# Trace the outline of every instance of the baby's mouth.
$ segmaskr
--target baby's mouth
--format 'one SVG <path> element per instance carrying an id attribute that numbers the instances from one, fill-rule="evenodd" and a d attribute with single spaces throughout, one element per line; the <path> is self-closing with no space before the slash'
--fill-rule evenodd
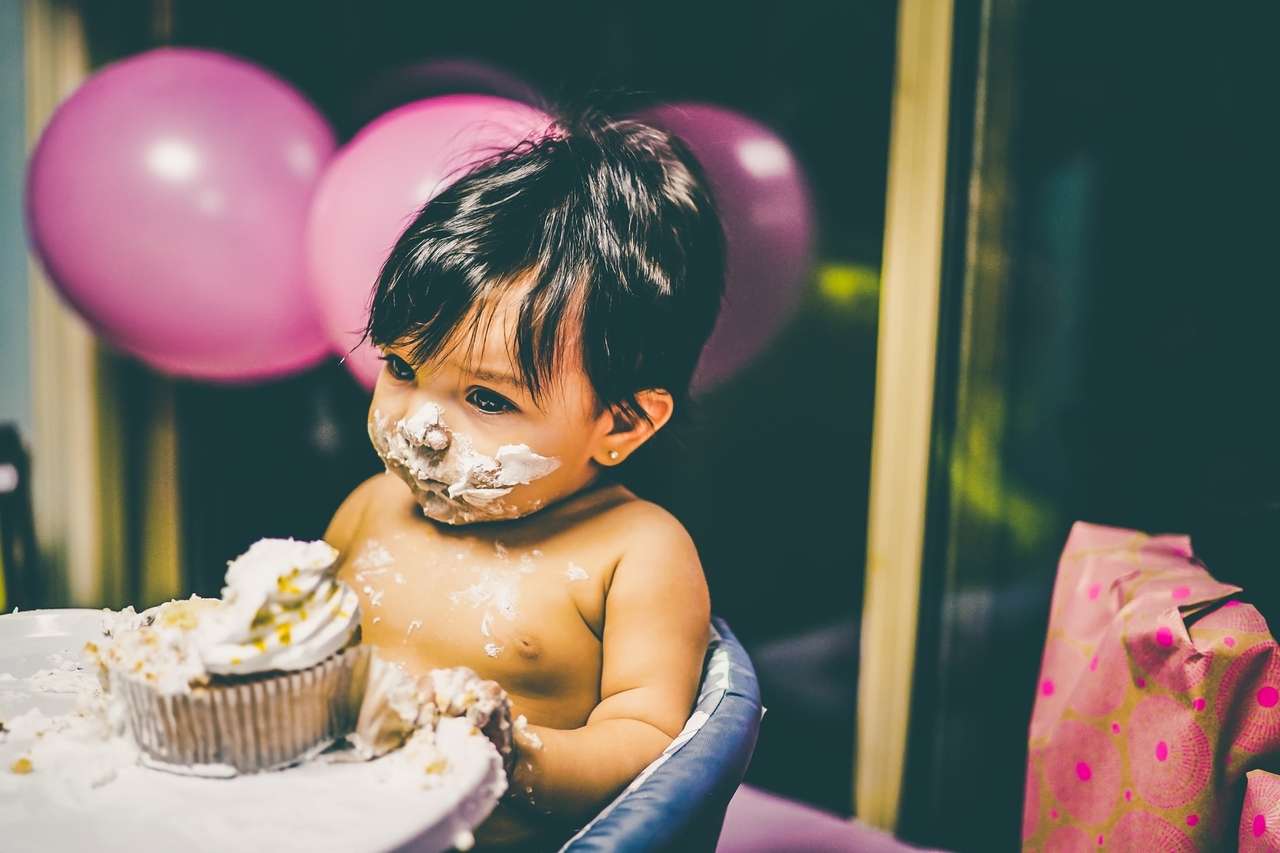
<path id="1" fill-rule="evenodd" d="M 443 481 L 429 478 L 418 480 L 424 489 L 446 499 L 449 498 L 448 492 L 451 484 Z"/>
<path id="2" fill-rule="evenodd" d="M 438 406 L 427 402 L 417 413 L 392 423 L 376 409 L 369 423 L 370 438 L 385 464 L 420 494 L 419 503 L 429 499 L 446 502 L 464 512 L 467 517 L 509 518 L 516 510 L 502 499 L 517 486 L 545 476 L 560 465 L 557 459 L 540 456 L 525 445 L 502 445 L 493 458 L 477 452 L 467 436 L 449 429 Z"/>

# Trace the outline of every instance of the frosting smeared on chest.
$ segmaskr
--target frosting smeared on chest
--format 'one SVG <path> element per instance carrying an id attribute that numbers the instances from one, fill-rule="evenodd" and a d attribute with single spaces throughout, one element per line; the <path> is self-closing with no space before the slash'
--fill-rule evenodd
<path id="1" fill-rule="evenodd" d="M 589 544 L 529 536 L 526 529 L 509 531 L 512 537 L 493 538 L 497 527 L 483 526 L 455 532 L 397 513 L 355 540 L 345 574 L 361 592 L 367 641 L 379 646 L 387 656 L 416 673 L 440 666 L 465 665 L 499 682 L 522 701 L 533 701 L 541 714 L 551 696 L 566 696 L 575 710 L 598 698 L 599 664 L 588 651 L 599 652 L 598 638 L 583 615 L 583 603 L 603 593 L 593 580 L 600 570 L 598 556 Z M 563 718 L 577 725 L 581 722 L 573 713 Z M 398 573 L 406 579 L 402 586 L 394 579 Z"/>
<path id="2" fill-rule="evenodd" d="M 513 561 L 506 547 L 500 542 L 494 541 L 494 560 L 472 567 L 472 583 L 448 594 L 452 606 L 467 606 L 481 611 L 479 629 L 483 642 L 483 650 L 486 656 L 496 658 L 505 650 L 507 642 L 498 640 L 496 626 L 499 620 L 512 624 L 519 616 L 518 608 L 521 584 L 524 577 L 536 571 L 536 564 L 533 553 L 541 555 L 540 551 L 522 554 Z"/>

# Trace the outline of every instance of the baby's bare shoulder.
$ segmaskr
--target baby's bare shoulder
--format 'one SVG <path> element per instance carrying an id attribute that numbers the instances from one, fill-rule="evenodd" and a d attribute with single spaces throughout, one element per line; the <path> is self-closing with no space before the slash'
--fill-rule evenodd
<path id="1" fill-rule="evenodd" d="M 335 512 L 323 536 L 324 540 L 341 552 L 345 552 L 360 528 L 367 509 L 379 490 L 385 488 L 386 477 L 383 472 L 367 478 L 348 494 Z"/>
<path id="2" fill-rule="evenodd" d="M 687 530 L 675 515 L 659 505 L 637 497 L 615 507 L 613 522 L 633 530 L 636 537 L 647 540 L 656 537 L 663 539 L 667 538 L 684 540 L 690 538 Z"/>
<path id="3" fill-rule="evenodd" d="M 623 501 L 608 510 L 598 521 L 608 527 L 614 541 L 619 543 L 620 551 L 614 575 L 631 567 L 631 571 L 642 571 L 652 582 L 665 575 L 667 581 L 675 583 L 694 583 L 702 587 L 705 582 L 696 546 L 690 534 L 677 517 L 660 505 L 632 496 L 630 500 Z"/>
<path id="4" fill-rule="evenodd" d="M 562 518 L 561 523 L 576 531 L 604 537 L 623 546 L 655 541 L 664 542 L 689 540 L 689 536 L 682 523 L 671 513 L 659 505 L 643 499 L 620 485 L 599 494 L 573 512 Z"/>

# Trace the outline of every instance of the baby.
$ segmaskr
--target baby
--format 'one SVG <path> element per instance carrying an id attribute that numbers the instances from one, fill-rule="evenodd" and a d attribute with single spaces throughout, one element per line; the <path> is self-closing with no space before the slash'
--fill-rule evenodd
<path id="1" fill-rule="evenodd" d="M 627 466 L 645 465 L 654 435 L 685 410 L 690 379 L 719 307 L 724 281 L 724 236 L 698 163 L 678 139 L 647 125 L 586 110 L 557 120 L 555 134 L 511 148 L 479 165 L 424 206 L 397 242 L 377 278 L 366 333 L 386 361 L 369 406 L 368 433 L 387 470 L 356 487 L 334 515 L 324 538 L 342 553 L 340 576 L 360 593 L 363 637 L 412 673 L 462 664 L 499 683 L 530 725 L 518 730 L 509 797 L 481 829 L 480 842 L 553 845 L 600 809 L 675 738 L 692 710 L 709 634 L 709 597 L 695 545 L 677 519 L 622 485 Z"/>

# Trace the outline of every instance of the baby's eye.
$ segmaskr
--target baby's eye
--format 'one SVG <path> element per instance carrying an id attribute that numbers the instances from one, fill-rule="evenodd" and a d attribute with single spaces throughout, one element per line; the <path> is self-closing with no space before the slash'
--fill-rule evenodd
<path id="1" fill-rule="evenodd" d="M 518 411 L 517 407 L 510 401 L 504 397 L 488 389 L 480 387 L 473 387 L 467 392 L 466 401 L 479 411 L 488 414 L 498 414 Z"/>
<path id="2" fill-rule="evenodd" d="M 380 357 L 386 363 L 388 372 L 396 379 L 402 381 L 410 381 L 414 378 L 415 372 L 413 368 L 402 358 L 392 353 L 389 353 Z"/>

